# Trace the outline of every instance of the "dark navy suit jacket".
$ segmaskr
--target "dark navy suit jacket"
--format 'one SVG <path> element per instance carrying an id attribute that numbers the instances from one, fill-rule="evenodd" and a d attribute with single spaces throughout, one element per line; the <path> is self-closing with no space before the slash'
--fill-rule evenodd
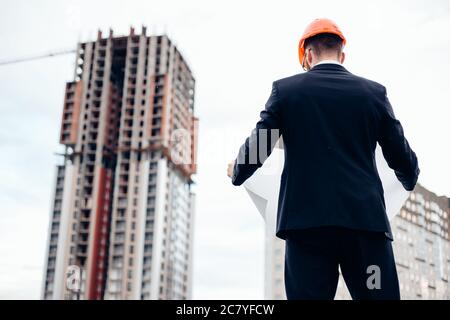
<path id="1" fill-rule="evenodd" d="M 338 64 L 320 64 L 305 73 L 275 81 L 270 96 L 255 128 L 240 149 L 234 169 L 232 180 L 233 185 L 240 185 L 260 167 L 272 150 L 279 136 L 284 138 L 285 161 L 280 188 L 277 221 L 277 236 L 284 239 L 293 231 L 322 226 L 339 226 L 353 229 L 384 232 L 392 239 L 391 231 L 385 208 L 384 193 L 375 162 L 375 150 L 377 141 L 381 146 L 384 157 L 406 190 L 413 190 L 418 178 L 419 171 L 417 158 L 406 139 L 401 125 L 395 116 L 386 94 L 385 87 L 375 82 L 354 75 Z"/>

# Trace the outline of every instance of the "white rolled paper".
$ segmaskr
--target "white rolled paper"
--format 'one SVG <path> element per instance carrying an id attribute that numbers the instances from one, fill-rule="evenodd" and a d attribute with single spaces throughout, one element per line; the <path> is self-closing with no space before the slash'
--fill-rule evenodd
<path id="1" fill-rule="evenodd" d="M 275 234 L 277 207 L 280 183 L 281 175 L 284 163 L 284 150 L 279 148 L 275 148 L 269 158 L 265 161 L 264 165 L 253 174 L 243 185 L 250 196 L 253 202 L 265 221 L 269 230 Z M 376 147 L 376 162 L 380 178 L 383 186 L 387 214 L 390 221 L 398 213 L 409 196 L 409 192 L 405 190 L 395 175 L 394 171 L 389 168 L 382 154 L 380 147 Z"/>

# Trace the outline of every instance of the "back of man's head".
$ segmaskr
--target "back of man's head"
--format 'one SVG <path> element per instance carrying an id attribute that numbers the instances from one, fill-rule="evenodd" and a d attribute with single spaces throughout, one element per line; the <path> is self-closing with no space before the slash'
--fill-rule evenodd
<path id="1" fill-rule="evenodd" d="M 343 42 L 341 38 L 337 35 L 329 33 L 322 33 L 306 39 L 305 44 L 305 48 L 311 48 L 319 58 L 325 58 L 334 57 L 338 58 L 342 52 L 343 48 Z"/>

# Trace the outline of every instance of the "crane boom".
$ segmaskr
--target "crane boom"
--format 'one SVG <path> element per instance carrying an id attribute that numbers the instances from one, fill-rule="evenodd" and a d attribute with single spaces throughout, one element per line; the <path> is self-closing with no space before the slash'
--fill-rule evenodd
<path id="1" fill-rule="evenodd" d="M 18 58 L 14 59 L 0 60 L 0 66 L 7 65 L 24 62 L 52 57 L 69 54 L 74 53 L 77 51 L 74 49 L 68 49 L 66 50 L 57 51 L 39 55 L 26 57 Z"/>

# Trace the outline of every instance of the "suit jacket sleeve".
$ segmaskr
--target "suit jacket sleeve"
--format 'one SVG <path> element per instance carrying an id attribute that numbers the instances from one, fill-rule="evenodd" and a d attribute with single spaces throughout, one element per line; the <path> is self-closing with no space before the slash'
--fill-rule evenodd
<path id="1" fill-rule="evenodd" d="M 391 105 L 387 96 L 386 89 L 383 87 L 384 96 L 382 110 L 382 116 L 380 130 L 379 143 L 382 149 L 383 154 L 390 168 L 394 170 L 397 177 L 405 189 L 409 191 L 413 190 L 417 182 L 420 171 L 418 165 L 418 161 L 415 153 L 410 147 L 408 142 L 404 135 L 403 129 L 400 121 L 396 119 Z"/>
<path id="2" fill-rule="evenodd" d="M 276 82 L 273 82 L 271 94 L 266 104 L 264 109 L 260 114 L 260 119 L 257 123 L 255 128 L 245 142 L 240 148 L 234 167 L 234 170 L 232 178 L 232 184 L 238 186 L 245 182 L 257 169 L 261 167 L 272 151 L 274 146 L 281 135 L 280 130 L 281 117 L 280 116 L 280 100 Z"/>

